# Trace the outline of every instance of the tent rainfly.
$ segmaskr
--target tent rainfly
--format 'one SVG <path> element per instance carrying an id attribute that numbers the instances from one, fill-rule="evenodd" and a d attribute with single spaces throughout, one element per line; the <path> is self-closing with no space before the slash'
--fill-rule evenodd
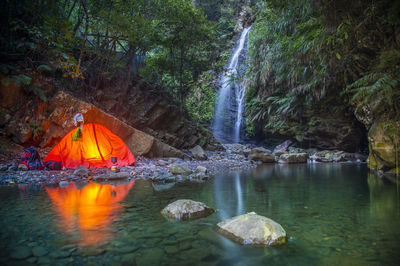
<path id="1" fill-rule="evenodd" d="M 124 166 L 133 164 L 136 160 L 131 152 L 124 142 L 116 135 L 104 126 L 93 123 L 88 123 L 81 126 L 80 130 L 75 128 L 68 133 L 51 151 L 46 158 L 44 162 L 53 161 L 62 162 L 62 165 L 67 168 L 77 168 L 80 164 L 88 168 L 119 166 Z M 117 161 L 114 165 L 111 160 L 112 157 L 117 157 Z"/>

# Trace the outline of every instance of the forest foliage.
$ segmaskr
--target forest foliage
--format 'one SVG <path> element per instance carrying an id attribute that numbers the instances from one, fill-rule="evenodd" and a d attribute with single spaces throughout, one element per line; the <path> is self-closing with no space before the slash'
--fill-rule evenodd
<path id="1" fill-rule="evenodd" d="M 250 37 L 250 66 L 248 70 L 248 88 L 246 109 L 248 127 L 253 129 L 255 124 L 263 124 L 266 129 L 273 132 L 290 128 L 294 124 L 313 124 L 312 115 L 326 113 L 331 115 L 349 113 L 361 105 L 367 106 L 375 113 L 387 113 L 394 117 L 400 117 L 400 2 L 387 0 L 378 1 L 366 0 L 347 1 L 341 0 L 269 0 L 263 2 L 264 6 L 257 15 L 257 20 L 253 25 Z"/>
<path id="2" fill-rule="evenodd" d="M 16 82 L 25 86 L 28 69 L 35 73 L 50 73 L 55 77 L 63 80 L 66 86 L 77 87 L 90 93 L 100 89 L 102 84 L 108 82 L 119 88 L 119 95 L 123 96 L 129 93 L 129 89 L 138 79 L 143 79 L 151 84 L 161 93 L 167 93 L 178 106 L 189 108 L 193 116 L 208 120 L 214 107 L 208 104 L 207 115 L 199 114 L 200 109 L 190 108 L 195 98 L 206 97 L 215 93 L 215 89 L 199 83 L 206 75 L 207 71 L 221 69 L 224 64 L 221 54 L 231 46 L 230 42 L 234 34 L 235 17 L 241 5 L 232 0 L 213 1 L 209 0 L 70 0 L 22 0 L 18 1 L 6 0 L 1 12 L 0 43 L 2 53 L 1 72 L 4 77 L 3 82 Z"/>

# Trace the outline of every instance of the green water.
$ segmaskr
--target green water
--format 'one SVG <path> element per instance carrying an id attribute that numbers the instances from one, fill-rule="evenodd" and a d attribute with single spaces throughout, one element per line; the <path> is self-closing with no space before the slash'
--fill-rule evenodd
<path id="1" fill-rule="evenodd" d="M 166 190 L 157 191 L 149 181 L 136 180 L 130 189 L 122 188 L 130 193 L 112 203 L 99 198 L 119 199 L 121 192 L 114 186 L 111 193 L 103 186 L 95 198 L 97 203 L 94 209 L 85 205 L 90 203 L 86 197 L 90 194 L 83 185 L 69 185 L 75 191 L 67 194 L 66 189 L 37 187 L 0 187 L 0 265 L 17 264 L 25 265 L 32 263 L 59 265 L 135 265 L 246 265 L 398 265 L 400 258 L 400 189 L 395 185 L 369 175 L 365 165 L 316 164 L 274 165 L 261 167 L 250 172 L 221 175 L 205 183 L 179 183 Z M 215 224 L 222 220 L 251 211 L 269 217 L 282 225 L 290 236 L 289 242 L 281 248 L 258 248 L 239 245 L 219 235 L 214 230 Z M 169 203 L 180 198 L 188 198 L 203 202 L 219 211 L 206 218 L 187 222 L 174 222 L 165 220 L 159 211 Z M 23 259 L 13 259 L 22 249 L 30 251 L 37 247 L 46 251 L 36 256 L 27 253 Z M 70 195 L 75 197 L 71 204 Z M 81 199 L 79 205 L 75 199 Z M 48 191 L 57 191 L 52 194 Z"/>

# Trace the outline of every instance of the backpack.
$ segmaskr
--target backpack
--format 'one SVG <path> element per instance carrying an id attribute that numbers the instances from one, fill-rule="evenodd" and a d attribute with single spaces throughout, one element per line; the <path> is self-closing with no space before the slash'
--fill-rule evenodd
<path id="1" fill-rule="evenodd" d="M 20 164 L 24 164 L 25 165 L 31 170 L 41 170 L 45 167 L 44 166 L 40 158 L 40 156 L 38 152 L 34 146 L 32 146 L 27 149 L 25 149 L 23 154 L 22 155 Z"/>
<path id="2" fill-rule="evenodd" d="M 49 161 L 44 162 L 44 164 L 46 168 L 46 169 L 53 170 L 61 170 L 62 168 L 62 162 L 60 161 L 49 160 Z"/>

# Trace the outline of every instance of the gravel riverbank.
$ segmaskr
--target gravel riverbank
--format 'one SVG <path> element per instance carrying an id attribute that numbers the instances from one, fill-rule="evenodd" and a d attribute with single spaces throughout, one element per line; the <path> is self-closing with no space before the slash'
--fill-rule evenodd
<path id="1" fill-rule="evenodd" d="M 143 179 L 150 179 L 156 182 L 169 182 L 177 180 L 194 179 L 197 181 L 210 178 L 220 172 L 225 172 L 249 169 L 254 167 L 261 163 L 250 160 L 244 155 L 231 153 L 224 151 L 207 151 L 208 160 L 204 160 L 169 158 L 156 158 L 150 159 L 139 156 L 134 166 L 119 167 L 120 172 L 129 173 L 124 180 Z M 99 176 L 108 174 L 110 170 L 105 168 L 95 169 L 90 169 L 87 173 L 83 174 L 73 169 L 68 169 L 56 171 L 42 170 L 30 170 L 26 171 L 18 170 L 18 164 L 15 162 L 7 164 L 0 165 L 0 184 L 4 185 L 9 184 L 52 184 L 59 183 L 63 181 L 73 181 L 78 182 L 94 180 Z M 181 165 L 190 170 L 186 173 L 173 175 L 170 169 L 172 165 Z M 205 173 L 200 176 L 198 174 L 206 169 Z M 206 168 L 198 168 L 200 166 Z"/>

